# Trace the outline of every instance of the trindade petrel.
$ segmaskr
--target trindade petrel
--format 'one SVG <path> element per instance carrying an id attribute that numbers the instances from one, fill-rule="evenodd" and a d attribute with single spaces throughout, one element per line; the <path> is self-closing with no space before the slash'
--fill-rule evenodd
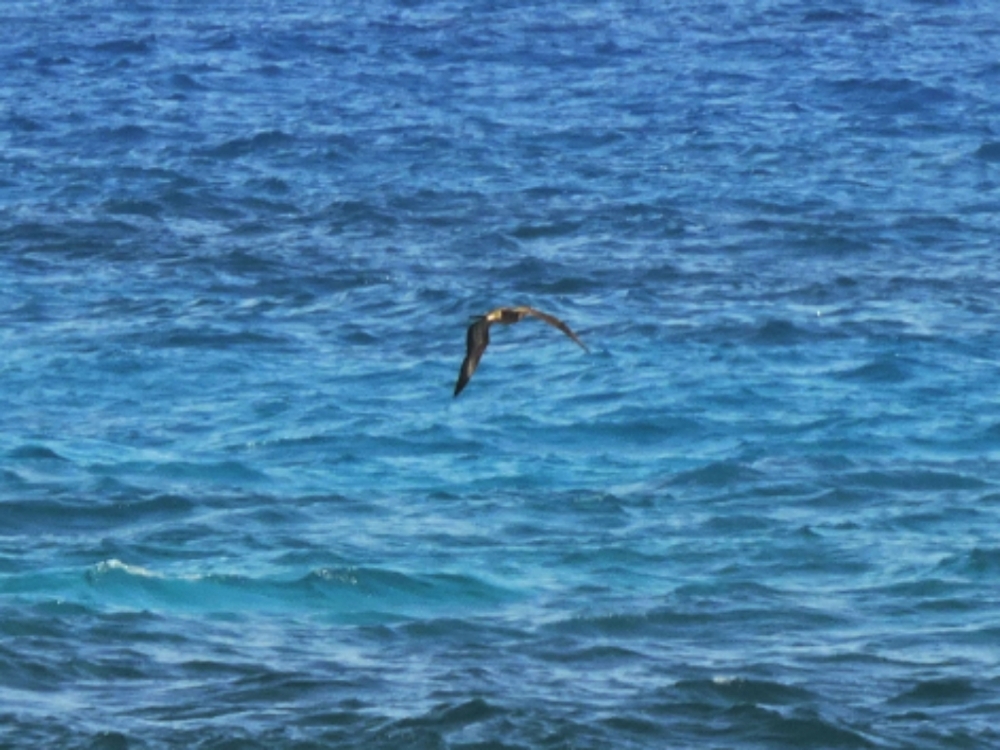
<path id="1" fill-rule="evenodd" d="M 489 328 L 494 323 L 509 325 L 519 322 L 526 316 L 536 317 L 562 331 L 585 350 L 589 352 L 588 348 L 564 322 L 555 317 L 528 306 L 518 306 L 516 307 L 500 307 L 480 316 L 474 316 L 474 321 L 469 327 L 467 333 L 467 352 L 461 367 L 454 393 L 455 398 L 459 395 L 472 377 L 489 342 Z"/>

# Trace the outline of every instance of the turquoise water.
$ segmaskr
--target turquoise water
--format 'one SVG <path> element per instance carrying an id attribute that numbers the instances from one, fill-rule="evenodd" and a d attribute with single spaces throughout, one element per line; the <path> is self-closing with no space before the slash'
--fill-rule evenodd
<path id="1" fill-rule="evenodd" d="M 1000 337 L 1000 32 L 991 3 L 610 3 L 372 2 L 332 8 L 320 3 L 155 3 L 5 2 L 0 16 L 0 504 L 0 746 L 92 748 L 986 748 L 999 746 L 1000 403 L 996 391 Z M 491 345 L 467 390 L 452 399 L 470 314 L 525 303 L 562 317 L 591 349 L 589 354 L 538 320 L 493 330 Z"/>

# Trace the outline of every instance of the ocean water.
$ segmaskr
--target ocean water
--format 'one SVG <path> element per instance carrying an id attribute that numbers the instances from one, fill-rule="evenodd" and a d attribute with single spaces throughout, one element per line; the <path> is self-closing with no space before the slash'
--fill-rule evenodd
<path id="1" fill-rule="evenodd" d="M 994 3 L 963 0 L 608 3 L 415 0 L 359 2 L 5 0 L 0 15 L 0 748 L 859 748 L 1000 748 L 1000 30 Z M 491 345 L 465 393 L 452 397 L 470 314 L 525 303 L 561 316 L 588 345 L 590 354 L 536 319 L 494 330 Z"/>

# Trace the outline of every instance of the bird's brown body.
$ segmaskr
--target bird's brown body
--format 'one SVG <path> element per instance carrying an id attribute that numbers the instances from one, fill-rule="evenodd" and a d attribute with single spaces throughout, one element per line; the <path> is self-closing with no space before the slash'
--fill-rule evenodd
<path id="1" fill-rule="evenodd" d="M 589 351 L 586 346 L 567 325 L 557 318 L 527 306 L 497 308 L 481 316 L 477 316 L 475 320 L 469 327 L 467 333 L 467 352 L 461 367 L 454 393 L 455 397 L 464 389 L 474 373 L 489 342 L 489 328 L 494 323 L 509 325 L 519 322 L 526 316 L 536 317 L 562 331 L 585 350 Z"/>

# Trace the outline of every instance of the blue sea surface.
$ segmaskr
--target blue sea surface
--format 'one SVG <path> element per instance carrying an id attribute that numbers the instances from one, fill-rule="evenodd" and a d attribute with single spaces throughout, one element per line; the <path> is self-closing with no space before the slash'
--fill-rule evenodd
<path id="1" fill-rule="evenodd" d="M 0 748 L 104 749 L 513 748 L 876 748 L 890 750 L 1000 747 L 1000 22 L 995 3 L 972 0 L 633 2 L 406 0 L 338 3 L 211 0 L 5 0 L 0 12 Z M 492 342 L 468 388 L 452 398 L 470 316 L 513 304 L 529 304 L 567 321 L 591 352 L 536 319 L 492 329 Z"/>

